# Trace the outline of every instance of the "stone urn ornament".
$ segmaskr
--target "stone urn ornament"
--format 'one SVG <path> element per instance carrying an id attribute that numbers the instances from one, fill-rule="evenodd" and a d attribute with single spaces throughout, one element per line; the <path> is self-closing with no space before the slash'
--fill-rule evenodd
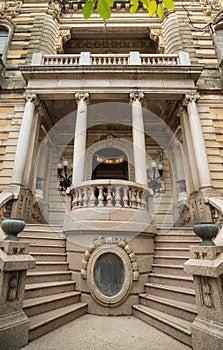
<path id="1" fill-rule="evenodd" d="M 2 229 L 6 235 L 5 240 L 19 241 L 17 240 L 19 240 L 17 236 L 25 227 L 25 221 L 21 220 L 23 219 L 11 218 L 7 218 L 2 221 L 1 226 Z"/>
<path id="2" fill-rule="evenodd" d="M 194 225 L 193 229 L 196 235 L 200 237 L 202 240 L 201 245 L 204 246 L 213 246 L 216 244 L 211 240 L 216 237 L 219 231 L 219 228 L 215 223 L 211 222 L 201 222 Z"/>

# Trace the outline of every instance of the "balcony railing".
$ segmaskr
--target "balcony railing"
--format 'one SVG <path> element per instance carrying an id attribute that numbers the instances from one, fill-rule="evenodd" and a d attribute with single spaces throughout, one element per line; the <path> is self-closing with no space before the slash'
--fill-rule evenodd
<path id="1" fill-rule="evenodd" d="M 137 210 L 142 210 L 149 211 L 150 207 L 150 201 L 152 198 L 149 189 L 143 186 L 129 181 L 119 180 L 92 180 L 94 181 L 85 182 L 79 186 L 75 186 L 71 191 L 72 199 L 72 211 L 80 208 L 94 207 L 111 208 L 129 208 Z"/>
<path id="2" fill-rule="evenodd" d="M 40 53 L 33 53 L 32 66 L 56 66 L 54 67 L 61 66 L 81 66 L 85 65 L 92 66 L 111 66 L 120 65 L 125 66 L 129 65 L 158 66 L 186 66 L 191 65 L 189 55 L 187 52 L 180 52 L 177 54 L 141 54 L 135 51 L 133 51 L 126 54 L 92 54 L 89 52 L 82 52 L 79 54 L 48 55 Z"/>

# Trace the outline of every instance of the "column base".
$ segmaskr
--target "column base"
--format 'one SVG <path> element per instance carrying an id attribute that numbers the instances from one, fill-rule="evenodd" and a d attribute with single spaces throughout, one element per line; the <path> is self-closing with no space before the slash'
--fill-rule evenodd
<path id="1" fill-rule="evenodd" d="M 223 324 L 213 323 L 215 322 L 208 320 L 197 317 L 196 316 L 195 320 L 192 325 L 192 344 L 193 350 L 208 350 L 212 349 L 217 350 L 222 350 L 223 348 Z"/>
<path id="2" fill-rule="evenodd" d="M 24 312 L 18 312 L 13 314 L 1 316 L 0 319 L 0 324 L 1 324 L 0 328 L 1 350 L 14 350 L 20 348 L 24 346 L 28 343 L 29 321 L 27 317 Z"/>

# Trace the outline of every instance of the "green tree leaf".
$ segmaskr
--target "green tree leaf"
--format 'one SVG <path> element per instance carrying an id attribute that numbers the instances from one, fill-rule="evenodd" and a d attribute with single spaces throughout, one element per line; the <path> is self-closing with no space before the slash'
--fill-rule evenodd
<path id="1" fill-rule="evenodd" d="M 132 6 L 130 8 L 130 14 L 133 14 L 137 11 L 139 4 L 138 0 L 131 0 L 130 3 Z"/>
<path id="2" fill-rule="evenodd" d="M 149 7 L 148 10 L 150 16 L 152 17 L 154 14 L 155 13 L 156 13 L 157 8 L 157 4 L 155 0 L 151 0 L 149 3 Z"/>
<path id="3" fill-rule="evenodd" d="M 108 5 L 111 7 L 114 5 L 114 0 L 107 0 Z"/>
<path id="4" fill-rule="evenodd" d="M 144 8 L 149 9 L 150 0 L 141 0 L 143 4 Z"/>
<path id="5" fill-rule="evenodd" d="M 102 17 L 104 19 L 109 19 L 111 15 L 110 8 L 108 3 L 107 0 L 99 0 L 97 6 L 97 11 L 101 18 Z"/>
<path id="6" fill-rule="evenodd" d="M 94 4 L 93 0 L 88 0 L 85 4 L 83 10 L 83 14 L 85 19 L 87 19 L 91 16 L 93 9 Z"/>
<path id="7" fill-rule="evenodd" d="M 170 10 L 174 9 L 175 6 L 174 5 L 173 0 L 163 0 L 163 3 L 166 8 Z"/>
<path id="8" fill-rule="evenodd" d="M 163 6 L 160 2 L 157 7 L 157 11 L 156 11 L 159 18 L 162 19 L 163 17 L 164 11 L 163 10 Z"/>

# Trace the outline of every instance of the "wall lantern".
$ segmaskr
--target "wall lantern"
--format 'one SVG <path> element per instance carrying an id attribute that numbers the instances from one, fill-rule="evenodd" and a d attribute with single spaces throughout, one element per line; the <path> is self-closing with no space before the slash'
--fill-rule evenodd
<path id="1" fill-rule="evenodd" d="M 59 190 L 62 191 L 66 191 L 68 187 L 70 187 L 72 183 L 72 173 L 69 176 L 67 172 L 69 165 L 68 161 L 64 160 L 63 163 L 58 163 L 57 166 L 57 170 L 58 178 L 60 179 Z M 70 167 L 71 171 L 72 171 L 72 163 Z"/>

